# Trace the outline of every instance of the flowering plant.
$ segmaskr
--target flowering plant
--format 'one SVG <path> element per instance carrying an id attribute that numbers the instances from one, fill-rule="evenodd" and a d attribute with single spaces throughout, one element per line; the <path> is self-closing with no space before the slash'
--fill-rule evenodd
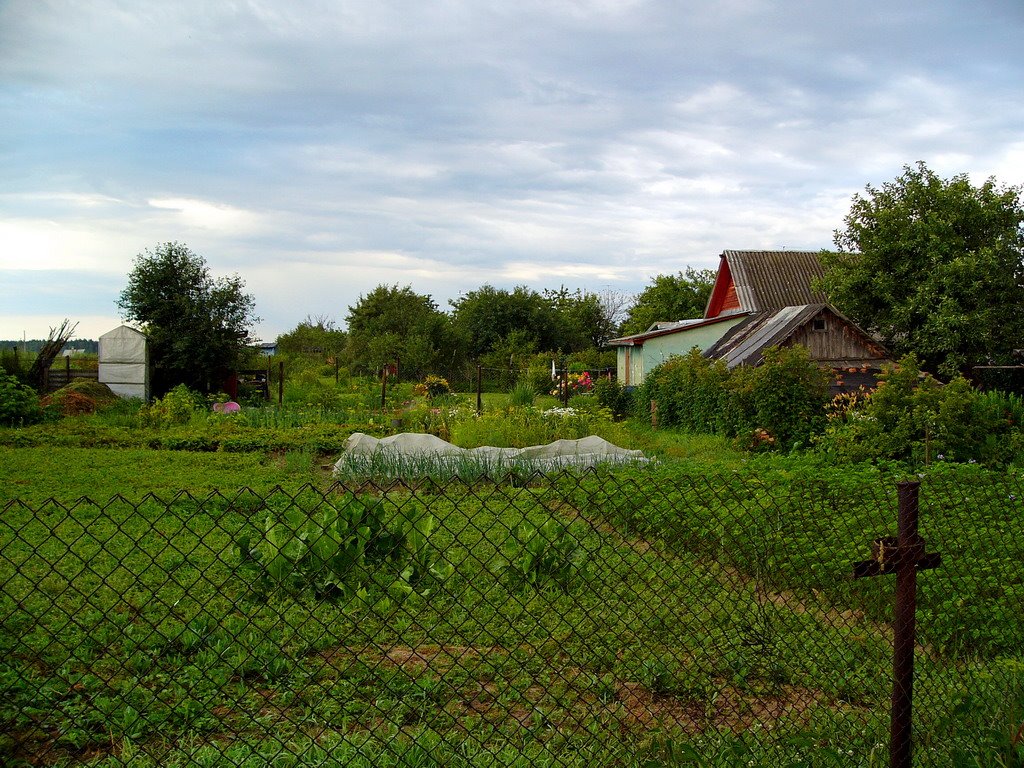
<path id="1" fill-rule="evenodd" d="M 594 384 L 593 380 L 589 372 L 585 371 L 581 373 L 569 373 L 567 379 L 570 394 L 588 394 L 593 390 Z M 560 379 L 550 394 L 556 396 L 563 396 L 563 383 Z"/>

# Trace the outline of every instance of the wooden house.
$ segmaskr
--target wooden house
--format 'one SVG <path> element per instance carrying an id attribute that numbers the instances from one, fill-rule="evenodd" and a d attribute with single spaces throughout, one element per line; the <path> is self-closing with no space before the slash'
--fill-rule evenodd
<path id="1" fill-rule="evenodd" d="M 760 364 L 765 349 L 800 344 L 807 348 L 813 361 L 837 371 L 836 391 L 854 389 L 861 384 L 872 384 L 882 364 L 891 361 L 887 351 L 881 344 L 826 302 L 825 296 L 814 288 L 814 282 L 825 274 L 815 251 L 727 251 L 721 254 L 718 274 L 703 318 L 657 323 L 643 333 L 615 339 L 609 342 L 618 348 L 618 380 L 628 386 L 641 384 L 646 373 L 673 355 L 685 354 L 695 347 L 711 358 L 724 360 L 729 367 Z"/>

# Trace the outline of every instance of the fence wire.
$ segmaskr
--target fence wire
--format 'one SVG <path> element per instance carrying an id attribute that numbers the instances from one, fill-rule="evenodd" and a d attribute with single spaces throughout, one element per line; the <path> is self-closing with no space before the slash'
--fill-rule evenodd
<path id="1" fill-rule="evenodd" d="M 4 505 L 0 519 L 0 753 L 4 765 L 261 766 L 438 766 L 883 765 L 887 762 L 892 655 L 892 579 L 851 579 L 851 564 L 870 555 L 870 539 L 895 532 L 895 485 L 845 487 L 809 480 L 769 484 L 752 475 L 681 476 L 652 470 L 616 470 L 483 480 L 355 482 L 319 489 L 159 497 Z M 920 575 L 914 745 L 917 765 L 1019 765 L 1024 695 L 1020 487 L 986 480 L 975 485 L 926 481 L 921 498 L 921 534 L 943 558 L 943 567 Z"/>

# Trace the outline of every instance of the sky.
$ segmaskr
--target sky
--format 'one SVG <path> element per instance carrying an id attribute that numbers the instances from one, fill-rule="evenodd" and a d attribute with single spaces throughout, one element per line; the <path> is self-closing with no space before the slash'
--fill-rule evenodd
<path id="1" fill-rule="evenodd" d="M 945 178 L 960 174 L 1016 186 L 1024 180 L 1024 1 L 1011 0 L 308 0 L 0 0 L 0 339 L 43 337 L 65 317 L 78 322 L 78 337 L 95 338 L 121 323 L 117 302 L 136 256 L 167 241 L 183 242 L 205 259 L 213 276 L 239 274 L 257 303 L 256 338 L 272 340 L 310 315 L 344 322 L 349 307 L 380 284 L 409 285 L 441 306 L 483 284 L 638 293 L 655 275 L 716 266 L 725 249 L 817 249 L 829 247 L 855 194 L 899 177 L 904 166 L 921 161 Z"/>

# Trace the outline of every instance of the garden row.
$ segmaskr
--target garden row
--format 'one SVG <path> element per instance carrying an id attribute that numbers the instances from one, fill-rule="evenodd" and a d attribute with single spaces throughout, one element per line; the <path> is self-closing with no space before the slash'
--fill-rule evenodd
<path id="1" fill-rule="evenodd" d="M 846 575 L 851 560 L 862 558 L 866 531 L 885 531 L 892 516 L 891 494 L 876 475 L 811 472 L 672 473 L 565 474 L 525 488 L 449 482 L 187 497 L 32 507 L 8 503 L 0 520 L 0 678 L 8 752 L 31 762 L 95 760 L 110 765 L 168 765 L 285 758 L 294 764 L 404 765 L 417 754 L 421 765 L 660 765 L 668 755 L 701 754 L 707 764 L 864 765 L 884 753 L 889 643 L 880 615 L 890 596 L 883 582 L 852 586 Z M 921 750 L 936 764 L 950 764 L 957 755 L 993 758 L 1003 746 L 994 735 L 1020 704 L 1020 597 L 1004 566 L 1019 559 L 1019 516 L 992 475 L 974 467 L 953 486 L 993 511 L 979 518 L 954 505 L 939 480 L 924 509 L 923 534 L 951 560 L 999 536 L 1007 548 L 922 578 L 922 630 L 930 651 L 921 657 L 917 692 Z"/>

